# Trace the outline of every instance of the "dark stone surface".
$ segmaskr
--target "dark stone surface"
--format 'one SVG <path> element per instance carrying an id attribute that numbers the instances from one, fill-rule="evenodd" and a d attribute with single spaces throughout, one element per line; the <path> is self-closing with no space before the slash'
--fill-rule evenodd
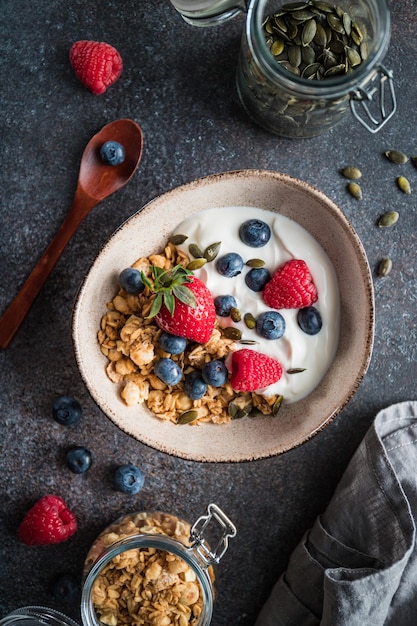
<path id="1" fill-rule="evenodd" d="M 235 90 L 235 72 L 242 18 L 215 29 L 195 29 L 182 22 L 167 0 L 127 1 L 1 0 L 1 80 L 0 313 L 5 310 L 62 221 L 73 199 L 81 153 L 89 138 L 109 120 L 129 116 L 142 124 L 146 146 L 139 170 L 128 186 L 95 209 L 81 226 L 58 263 L 10 348 L 1 352 L 1 448 L 0 617 L 25 604 L 46 604 L 79 619 L 77 602 L 59 604 L 48 591 L 52 578 L 63 571 L 79 576 L 87 550 L 98 532 L 121 513 L 144 509 L 164 509 L 194 521 L 211 500 L 219 504 L 236 523 L 239 533 L 218 568 L 218 594 L 212 626 L 252 625 L 260 607 L 299 539 L 326 505 L 344 469 L 378 410 L 394 402 L 416 398 L 416 305 L 417 171 L 410 162 L 401 169 L 411 182 L 413 193 L 406 197 L 394 185 L 398 170 L 381 156 L 390 147 L 417 154 L 415 131 L 417 124 L 415 61 L 417 54 L 417 12 L 413 0 L 398 0 L 393 7 L 392 41 L 384 64 L 394 70 L 399 107 L 394 119 L 377 135 L 368 134 L 348 114 L 338 127 L 320 138 L 293 141 L 271 136 L 250 122 L 240 107 Z M 97 252 L 118 225 L 151 199 L 173 187 L 211 173 L 242 168 L 260 168 L 280 171 L 314 184 L 341 207 L 363 241 L 375 279 L 376 315 L 375 347 L 369 371 L 356 396 L 332 424 L 306 444 L 279 457 L 243 464 L 199 464 L 167 456 L 130 439 L 106 418 L 92 401 L 79 376 L 72 348 L 70 329 L 72 309 L 77 290 Z M 26 510 L 45 493 L 60 493 L 77 514 L 80 530 L 67 544 L 29 549 L 18 542 L 15 531 Z M 123 77 L 104 95 L 97 98 L 79 84 L 68 63 L 70 43 L 83 38 L 108 41 L 119 49 L 125 62 Z M 146 486 L 138 496 L 128 497 L 112 490 L 110 477 L 113 466 L 129 461 L 139 464 L 146 474 Z M 83 406 L 83 421 L 69 430 L 53 422 L 50 409 L 56 397 L 65 394 L 78 398 Z M 72 475 L 63 464 L 63 451 L 71 444 L 91 447 L 95 464 L 85 476 Z M 362 168 L 364 199 L 359 203 L 348 195 L 338 169 L 349 163 Z M 381 230 L 374 225 L 379 215 L 390 208 L 400 211 L 400 220 L 392 230 Z M 393 257 L 393 272 L 386 280 L 377 279 L 374 268 L 385 254 Z"/>

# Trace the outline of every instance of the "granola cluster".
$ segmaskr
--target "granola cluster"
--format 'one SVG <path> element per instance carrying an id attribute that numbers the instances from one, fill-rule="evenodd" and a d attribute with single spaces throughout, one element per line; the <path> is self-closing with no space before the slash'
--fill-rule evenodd
<path id="1" fill-rule="evenodd" d="M 147 319 L 152 305 L 152 295 L 147 288 L 139 295 L 130 295 L 121 289 L 107 305 L 107 312 L 102 316 L 98 340 L 102 352 L 108 359 L 106 372 L 111 381 L 120 385 L 120 395 L 125 404 L 132 407 L 138 404 L 145 403 L 151 412 L 161 419 L 175 423 L 187 412 L 192 410 L 197 412 L 197 418 L 192 420 L 192 425 L 200 422 L 227 423 L 234 417 L 248 414 L 252 408 L 264 414 L 271 414 L 277 396 L 265 397 L 255 393 L 236 393 L 228 383 L 218 389 L 209 385 L 206 395 L 198 400 L 191 400 L 184 390 L 183 380 L 174 386 L 167 385 L 153 373 L 154 365 L 157 360 L 168 356 L 177 361 L 185 374 L 197 368 L 201 369 L 209 360 L 222 359 L 237 348 L 235 341 L 225 336 L 220 326 L 217 324 L 208 343 L 203 345 L 190 343 L 185 351 L 179 355 L 169 355 L 158 347 L 158 339 L 161 331 L 152 319 Z M 149 276 L 151 264 L 166 270 L 180 264 L 187 266 L 189 258 L 172 243 L 168 243 L 163 253 L 139 259 L 131 266 Z"/>
<path id="2" fill-rule="evenodd" d="M 92 591 L 92 600 L 93 606 L 101 623 L 110 626 L 125 624 L 131 626 L 197 626 L 203 607 L 203 597 L 200 585 L 193 569 L 182 559 L 168 551 L 149 547 L 137 549 L 130 549 L 113 558 L 100 572 L 94 583 Z M 87 571 L 102 551 L 120 539 L 138 534 L 166 535 L 176 539 L 185 545 L 189 545 L 190 525 L 174 516 L 162 513 L 148 513 L 144 512 L 125 517 L 122 521 L 111 526 L 100 535 L 90 551 L 86 563 Z M 211 566 L 207 571 L 213 583 L 214 577 Z"/>

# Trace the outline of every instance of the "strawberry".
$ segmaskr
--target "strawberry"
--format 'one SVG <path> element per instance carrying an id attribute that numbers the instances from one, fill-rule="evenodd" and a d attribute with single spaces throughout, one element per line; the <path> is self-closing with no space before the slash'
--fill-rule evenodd
<path id="1" fill-rule="evenodd" d="M 211 293 L 204 283 L 196 277 L 189 270 L 179 265 L 170 270 L 163 270 L 152 265 L 153 284 L 142 272 L 142 279 L 146 286 L 156 295 L 153 301 L 149 317 L 154 317 L 157 325 L 163 330 L 172 334 L 203 344 L 207 343 L 211 337 L 216 319 L 215 305 Z"/>
<path id="2" fill-rule="evenodd" d="M 231 362 L 231 377 L 230 381 L 232 388 L 236 391 L 249 392 L 264 388 L 278 381 L 282 375 L 282 368 L 279 362 L 272 358 L 264 354 L 248 349 L 241 349 L 233 352 Z"/>
<path id="3" fill-rule="evenodd" d="M 296 309 L 310 306 L 318 300 L 318 293 L 307 265 L 304 260 L 292 259 L 286 263 L 276 271 L 271 279 L 266 285 L 263 292 L 263 298 L 265 303 L 272 308 L 277 309 Z"/>
<path id="4" fill-rule="evenodd" d="M 82 84 L 92 91 L 96 95 L 103 94 L 110 85 L 111 85 L 119 78 L 123 68 L 123 61 L 118 51 L 110 45 L 104 42 L 82 40 L 74 43 L 71 47 L 69 56 L 71 65 Z"/>
<path id="5" fill-rule="evenodd" d="M 53 495 L 46 495 L 38 501 L 35 504 L 26 514 L 17 531 L 20 541 L 29 546 L 44 545 L 62 542 L 66 540 L 74 534 L 77 528 L 77 522 L 75 516 L 67 507 L 65 503 L 59 496 Z"/>

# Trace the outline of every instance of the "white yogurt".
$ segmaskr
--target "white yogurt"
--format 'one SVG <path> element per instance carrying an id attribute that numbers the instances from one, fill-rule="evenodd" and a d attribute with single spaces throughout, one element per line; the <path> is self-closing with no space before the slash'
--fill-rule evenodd
<path id="1" fill-rule="evenodd" d="M 310 271 L 318 293 L 318 300 L 314 305 L 321 314 L 323 325 L 319 333 L 313 336 L 305 334 L 297 324 L 297 309 L 283 309 L 279 311 L 286 321 L 286 331 L 280 339 L 269 340 L 262 337 L 254 330 L 247 329 L 242 317 L 248 311 L 256 318 L 260 314 L 271 309 L 263 302 L 262 295 L 249 289 L 245 282 L 245 276 L 251 267 L 244 266 L 242 273 L 232 278 L 222 276 L 217 272 L 215 262 L 206 263 L 201 269 L 193 273 L 206 284 L 214 297 L 229 294 L 234 296 L 243 321 L 237 323 L 228 318 L 218 317 L 221 327 L 233 325 L 241 330 L 243 339 L 257 341 L 254 345 L 236 344 L 238 348 L 250 348 L 275 358 L 283 367 L 283 375 L 278 382 L 257 392 L 266 395 L 282 394 L 284 402 L 291 403 L 303 399 L 319 384 L 334 358 L 337 349 L 339 334 L 340 306 L 337 279 L 332 263 L 322 248 L 310 233 L 296 222 L 279 214 L 253 207 L 240 206 L 209 209 L 198 213 L 179 224 L 174 233 L 187 235 L 187 240 L 180 247 L 187 253 L 190 243 L 195 243 L 203 250 L 212 243 L 221 241 L 219 256 L 232 252 L 240 254 L 244 262 L 255 258 L 262 259 L 272 276 L 275 270 L 291 259 L 301 259 L 305 261 Z M 239 238 L 239 226 L 248 219 L 260 219 L 271 227 L 271 238 L 265 246 L 258 248 L 248 246 Z M 293 374 L 286 373 L 290 368 L 305 368 L 304 372 Z"/>

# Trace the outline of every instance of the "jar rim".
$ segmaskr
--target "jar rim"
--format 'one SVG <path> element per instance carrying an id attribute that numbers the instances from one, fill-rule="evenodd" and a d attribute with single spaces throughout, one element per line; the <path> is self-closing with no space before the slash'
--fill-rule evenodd
<path id="1" fill-rule="evenodd" d="M 17 623 L 22 625 L 30 623 L 36 623 L 45 626 L 79 626 L 78 623 L 59 611 L 44 606 L 32 605 L 18 608 L 13 611 L 0 620 L 0 626 L 15 626 Z"/>
<path id="2" fill-rule="evenodd" d="M 388 0 L 370 0 L 374 7 L 379 13 L 381 24 L 378 40 L 375 44 L 372 53 L 361 65 L 352 71 L 342 75 L 314 81 L 290 73 L 279 65 L 275 60 L 269 50 L 262 32 L 262 24 L 264 20 L 263 13 L 267 0 L 250 0 L 246 18 L 245 33 L 250 51 L 255 62 L 262 67 L 262 71 L 268 73 L 268 78 L 279 86 L 282 86 L 291 91 L 295 90 L 297 94 L 301 93 L 313 99 L 331 96 L 343 96 L 364 85 L 376 73 L 389 44 L 391 20 Z"/>
<path id="3" fill-rule="evenodd" d="M 187 546 L 178 540 L 165 535 L 139 533 L 121 539 L 112 544 L 108 549 L 103 552 L 92 566 L 85 579 L 82 592 L 81 603 L 81 615 L 84 626 L 97 626 L 98 622 L 91 601 L 91 594 L 94 582 L 102 569 L 115 557 L 127 550 L 146 548 L 150 547 L 169 552 L 181 558 L 195 571 L 203 593 L 203 612 L 200 617 L 199 626 L 205 626 L 211 623 L 213 596 L 212 585 L 206 568 L 200 564 L 191 546 Z"/>

